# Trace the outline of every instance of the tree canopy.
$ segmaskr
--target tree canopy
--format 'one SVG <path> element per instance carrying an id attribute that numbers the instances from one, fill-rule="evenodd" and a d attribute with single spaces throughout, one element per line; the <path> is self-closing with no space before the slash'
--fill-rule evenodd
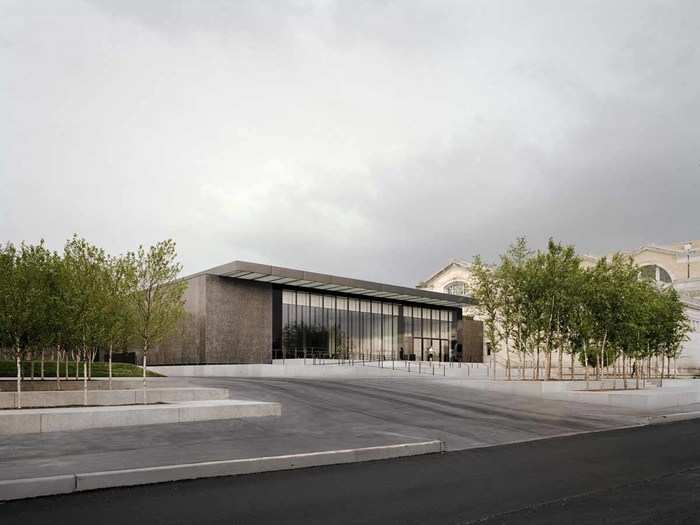
<path id="1" fill-rule="evenodd" d="M 484 323 L 485 336 L 494 352 L 505 351 L 507 376 L 511 378 L 511 351 L 520 355 L 521 379 L 525 374 L 525 363 L 529 360 L 532 365 L 532 379 L 553 378 L 553 356 L 559 354 L 559 376 L 563 376 L 565 354 L 569 354 L 571 374 L 573 378 L 575 361 L 584 366 L 587 375 L 589 366 L 595 369 L 596 378 L 602 378 L 611 367 L 626 380 L 628 371 L 639 381 L 644 364 L 650 369 L 652 360 L 677 358 L 690 328 L 677 292 L 669 285 L 660 285 L 644 277 L 632 260 L 620 254 L 598 260 L 596 264 L 586 267 L 572 246 L 565 246 L 550 239 L 546 250 L 529 251 L 525 238 L 517 240 L 501 258 L 498 265 L 488 268 L 478 256 L 473 263 L 474 286 L 472 292 L 479 304 L 480 316 Z"/>
<path id="2" fill-rule="evenodd" d="M 17 246 L 11 243 L 0 244 L 0 349 L 14 353 L 18 369 L 18 391 L 20 380 L 20 361 L 33 352 L 53 350 L 58 359 L 68 353 L 76 359 L 91 362 L 99 350 L 119 350 L 124 351 L 138 345 L 145 355 L 152 346 L 158 344 L 172 331 L 184 312 L 183 298 L 185 283 L 177 280 L 181 267 L 177 262 L 176 245 L 172 240 L 162 241 L 149 248 L 139 247 L 137 251 L 114 256 L 76 235 L 67 241 L 61 253 L 50 251 L 42 241 L 34 245 L 23 243 Z"/>

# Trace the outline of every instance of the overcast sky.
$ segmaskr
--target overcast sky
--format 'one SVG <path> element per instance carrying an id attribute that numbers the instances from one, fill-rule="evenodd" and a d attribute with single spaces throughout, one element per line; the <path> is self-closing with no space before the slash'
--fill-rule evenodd
<path id="1" fill-rule="evenodd" d="M 74 231 L 114 253 L 169 237 L 175 238 L 187 274 L 239 258 L 412 286 L 454 258 L 495 257 L 517 236 L 524 235 L 537 247 L 550 236 L 577 245 L 581 252 L 596 253 L 700 237 L 700 1 L 544 1 L 349 1 L 0 0 L 0 241 L 45 240 L 57 250 Z"/>

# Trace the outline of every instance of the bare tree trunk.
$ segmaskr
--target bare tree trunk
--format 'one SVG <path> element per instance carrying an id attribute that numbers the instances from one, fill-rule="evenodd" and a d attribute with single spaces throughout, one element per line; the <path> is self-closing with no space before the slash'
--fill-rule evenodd
<path id="1" fill-rule="evenodd" d="M 624 352 L 625 351 L 621 352 L 622 356 L 622 370 L 623 384 L 623 388 L 626 390 L 628 386 L 627 385 L 626 363 L 626 357 Z"/>
<path id="2" fill-rule="evenodd" d="M 664 370 L 664 362 L 663 355 L 659 356 L 661 357 L 660 362 L 661 360 L 660 375 L 660 384 L 661 388 L 663 386 Z"/>
<path id="3" fill-rule="evenodd" d="M 30 376 L 32 383 L 34 380 L 34 364 L 33 353 L 32 351 L 29 355 L 30 367 Z"/>
<path id="4" fill-rule="evenodd" d="M 18 345 L 15 350 L 16 356 L 16 374 L 17 372 L 16 381 L 16 408 L 20 410 L 22 406 L 21 403 L 21 353 Z"/>
<path id="5" fill-rule="evenodd" d="M 605 377 L 603 366 L 604 366 L 606 361 L 605 356 L 606 356 L 605 352 L 607 339 L 607 330 L 604 334 L 604 336 L 601 348 L 601 376 L 600 389 L 603 389 L 603 384 Z"/>
<path id="6" fill-rule="evenodd" d="M 506 360 L 507 376 L 507 380 L 510 381 L 512 380 L 511 373 L 511 364 L 510 355 L 509 340 L 507 336 L 505 340 L 506 350 Z"/>
<path id="7" fill-rule="evenodd" d="M 563 381 L 563 344 L 560 344 L 559 351 L 559 379 Z"/>
<path id="8" fill-rule="evenodd" d="M 143 359 L 143 404 L 147 404 L 147 392 L 146 388 L 147 388 L 146 382 L 147 356 L 146 352 L 144 352 Z"/>
<path id="9" fill-rule="evenodd" d="M 589 375 L 588 371 L 587 350 L 587 343 L 584 339 L 583 347 L 584 367 L 584 377 L 586 384 L 586 390 L 590 389 L 589 388 Z"/>
<path id="10" fill-rule="evenodd" d="M 112 387 L 112 359 L 113 347 L 112 343 L 110 343 L 109 350 L 109 362 L 108 366 L 109 388 L 111 391 Z"/>
<path id="11" fill-rule="evenodd" d="M 571 381 L 575 380 L 574 379 L 575 356 L 574 348 L 573 346 L 570 348 L 571 352 Z"/>
<path id="12" fill-rule="evenodd" d="M 57 346 L 55 357 L 56 365 L 56 374 L 57 390 L 61 391 L 60 378 L 60 351 Z"/>
<path id="13" fill-rule="evenodd" d="M 75 359 L 76 363 L 75 380 L 78 381 L 79 379 L 79 368 L 80 356 L 78 352 L 76 352 L 76 356 Z"/>
<path id="14" fill-rule="evenodd" d="M 43 381 L 45 378 L 45 366 L 44 368 L 45 360 L 45 350 L 46 349 L 42 348 L 41 353 L 41 359 L 40 368 L 41 380 Z"/>
<path id="15" fill-rule="evenodd" d="M 87 406 L 88 402 L 88 396 L 87 383 L 88 379 L 87 370 L 87 365 L 89 358 L 86 354 L 83 364 L 83 397 L 84 405 Z"/>

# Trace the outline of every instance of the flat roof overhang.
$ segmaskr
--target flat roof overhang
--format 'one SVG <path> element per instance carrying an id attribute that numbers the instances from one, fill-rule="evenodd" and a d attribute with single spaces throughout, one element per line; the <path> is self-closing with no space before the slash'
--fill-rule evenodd
<path id="1" fill-rule="evenodd" d="M 406 287 L 373 282 L 294 269 L 265 265 L 243 261 L 235 261 L 201 272 L 190 277 L 203 274 L 282 285 L 304 288 L 321 292 L 334 292 L 352 295 L 365 296 L 369 298 L 384 299 L 447 307 L 460 308 L 476 303 L 473 299 L 468 297 Z"/>

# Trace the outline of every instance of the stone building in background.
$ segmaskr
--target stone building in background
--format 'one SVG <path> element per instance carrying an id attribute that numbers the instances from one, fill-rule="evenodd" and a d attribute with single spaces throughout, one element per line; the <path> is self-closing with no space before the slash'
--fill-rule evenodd
<path id="1" fill-rule="evenodd" d="M 679 371 L 694 373 L 700 370 L 700 240 L 662 245 L 648 244 L 634 250 L 619 252 L 629 257 L 639 266 L 642 275 L 653 280 L 660 286 L 673 286 L 679 293 L 685 308 L 685 312 L 691 323 L 691 330 L 688 341 L 684 344 L 682 352 L 677 364 Z M 600 257 L 585 255 L 583 259 L 584 266 L 593 266 Z M 612 258 L 614 252 L 606 256 Z"/>

